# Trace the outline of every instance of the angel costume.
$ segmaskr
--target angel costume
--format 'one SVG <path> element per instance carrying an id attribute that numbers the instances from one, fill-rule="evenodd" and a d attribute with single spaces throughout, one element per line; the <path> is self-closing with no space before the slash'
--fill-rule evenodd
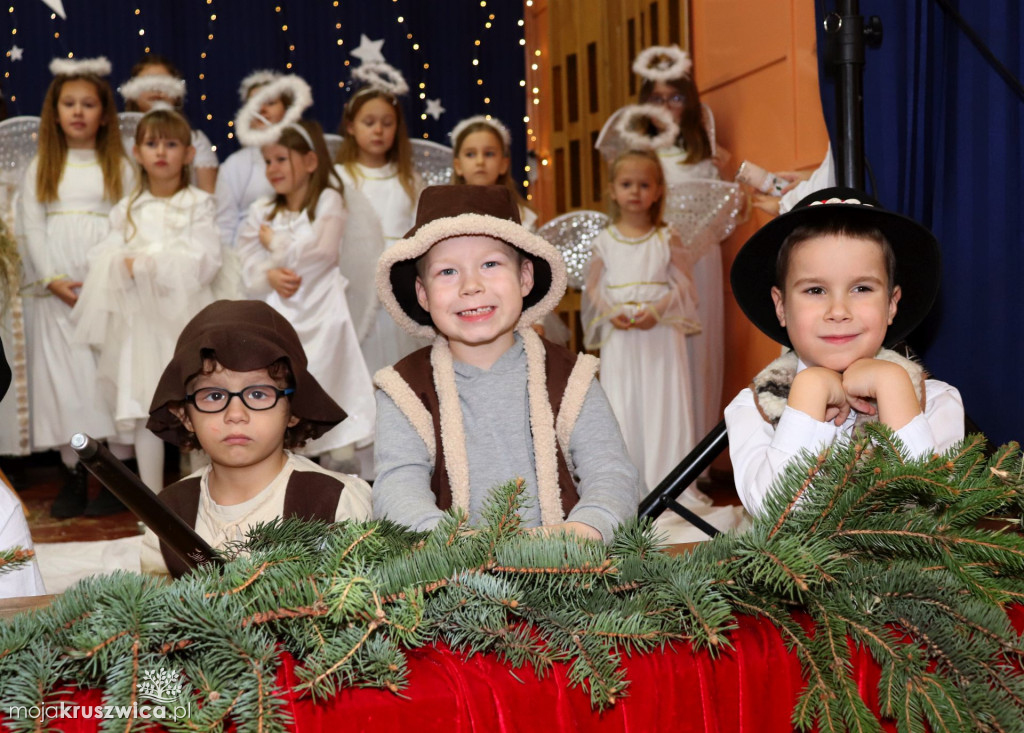
<path id="1" fill-rule="evenodd" d="M 123 441 L 130 442 L 138 420 L 148 419 L 150 402 L 166 364 L 171 360 L 178 335 L 194 315 L 215 299 L 211 286 L 221 266 L 220 240 L 214 223 L 215 205 L 212 195 L 190 185 L 167 197 L 156 197 L 148 191 L 122 199 L 110 213 L 110 233 L 89 255 L 90 264 L 81 297 L 72 314 L 76 339 L 99 349 L 98 374 L 101 391 L 113 409 L 116 427 Z M 132 272 L 127 269 L 125 258 L 133 258 Z"/>
<path id="2" fill-rule="evenodd" d="M 414 224 L 416 204 L 402 186 L 395 163 L 390 163 L 380 168 L 370 168 L 354 162 L 352 166 L 358 171 L 358 176 L 353 176 L 345 165 L 339 164 L 334 167 L 348 190 L 358 190 L 365 196 L 380 220 L 384 241 L 384 248 L 389 247 L 402 238 Z M 385 366 L 389 366 L 428 343 L 411 336 L 402 331 L 383 307 L 378 304 L 375 321 L 370 325 L 368 332 L 360 341 L 370 374 Z"/>
<path id="3" fill-rule="evenodd" d="M 298 334 L 308 359 L 309 371 L 347 414 L 347 419 L 304 448 L 302 452 L 315 456 L 372 437 L 376 410 L 372 383 L 361 351 L 345 294 L 346 280 L 338 266 L 348 213 L 341 195 L 329 187 L 320 194 L 312 223 L 306 211 L 280 211 L 273 219 L 269 219 L 273 204 L 266 200 L 255 201 L 238 232 L 237 251 L 241 262 L 243 283 L 249 297 L 265 301 L 288 319 Z M 294 296 L 283 298 L 270 287 L 267 271 L 280 267 L 290 268 L 303 279 Z M 259 238 L 260 226 L 268 222 L 274 231 L 270 247 L 264 247 Z"/>
<path id="4" fill-rule="evenodd" d="M 691 449 L 696 441 L 693 388 L 686 341 L 699 330 L 692 284 L 687 274 L 687 255 L 680 240 L 666 227 L 655 228 L 640 238 L 624 237 L 614 225 L 603 230 L 594 240 L 584 306 L 585 342 L 588 349 L 601 348 L 601 382 L 620 425 L 630 457 L 639 470 L 648 491 L 654 488 Z M 648 330 L 615 328 L 609 321 L 621 313 L 633 318 L 641 308 L 657 313 L 658 323 Z"/>
<path id="5" fill-rule="evenodd" d="M 38 297 L 28 298 L 30 385 L 33 447 L 39 450 L 65 445 L 75 432 L 84 432 L 98 439 L 110 437 L 115 433 L 113 418 L 98 393 L 96 359 L 89 346 L 74 342 L 70 308 L 45 288 L 46 283 L 64 277 L 83 282 L 87 272 L 89 251 L 108 234 L 108 216 L 113 204 L 103 198 L 104 184 L 102 171 L 94 149 L 69 149 L 55 202 L 41 203 L 36 196 L 37 158 L 28 165 L 21 189 L 21 231 L 25 237 L 24 248 L 34 277 L 39 278 Z M 134 185 L 134 171 L 126 158 L 122 166 L 123 189 L 130 192 Z"/>

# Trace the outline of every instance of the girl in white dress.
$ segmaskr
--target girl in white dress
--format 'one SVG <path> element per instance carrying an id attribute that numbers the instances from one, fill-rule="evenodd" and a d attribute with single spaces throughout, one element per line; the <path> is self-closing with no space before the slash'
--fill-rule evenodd
<path id="1" fill-rule="evenodd" d="M 262 146 L 266 175 L 276 194 L 272 199 L 254 202 L 238 233 L 237 250 L 241 262 L 244 285 L 250 298 L 263 300 L 287 318 L 297 331 L 308 358 L 309 370 L 347 414 L 345 421 L 305 447 L 303 453 L 318 455 L 344 448 L 372 437 L 375 417 L 373 386 L 361 352 L 345 296 L 346 281 L 338 267 L 347 214 L 342 184 L 334 172 L 319 123 L 302 120 L 281 125 L 276 141 Z M 348 457 L 343 451 L 334 455 Z"/>
<path id="2" fill-rule="evenodd" d="M 194 156 L 190 126 L 180 114 L 169 109 L 157 109 L 146 114 L 137 127 L 133 153 L 141 168 L 139 185 L 132 194 L 120 201 L 110 214 L 110 234 L 90 252 L 90 264 L 82 295 L 71 316 L 76 322 L 75 339 L 93 346 L 99 353 L 98 377 L 101 391 L 111 406 L 119 436 L 134 445 L 142 482 L 157 492 L 163 487 L 163 441 L 146 429 L 150 403 L 165 364 L 171 359 L 178 334 L 197 312 L 214 300 L 211 285 L 221 266 L 220 240 L 215 224 L 215 208 L 213 196 L 190 184 L 189 164 Z"/>
<path id="3" fill-rule="evenodd" d="M 645 79 L 639 91 L 639 103 L 664 107 L 680 129 L 675 143 L 657 150 L 667 185 L 690 181 L 708 181 L 721 179 L 720 171 L 731 155 L 714 140 L 714 123 L 710 109 L 702 104 L 693 76 L 692 64 L 686 52 L 674 46 L 647 48 L 637 59 L 632 68 Z M 697 294 L 702 332 L 686 340 L 693 381 L 697 429 L 702 437 L 721 420 L 724 367 L 724 281 L 721 249 L 717 238 L 711 242 L 704 242 L 699 248 L 703 250 L 694 263 L 693 276 Z M 679 232 L 692 242 L 703 234 L 711 235 L 714 226 L 707 233 Z M 729 222 L 727 232 L 735 225 Z"/>
<path id="4" fill-rule="evenodd" d="M 648 490 L 653 489 L 692 448 L 696 440 L 693 395 L 686 346 L 688 335 L 699 331 L 688 259 L 681 239 L 663 224 L 664 178 L 656 153 L 632 151 L 620 155 L 609 169 L 612 225 L 596 236 L 586 284 L 584 310 L 586 348 L 601 350 L 601 381 L 622 431 L 631 458 L 639 470 Z"/>
<path id="5" fill-rule="evenodd" d="M 147 113 L 158 103 L 168 104 L 181 114 L 185 91 L 185 84 L 179 69 L 167 58 L 158 54 L 147 53 L 132 67 L 130 80 L 119 88 L 126 101 L 125 110 Z M 215 191 L 218 167 L 218 158 L 210 140 L 200 129 L 191 129 L 191 144 L 195 152 L 190 168 L 192 184 L 211 194 Z"/>
<path id="6" fill-rule="evenodd" d="M 38 154 L 29 165 L 21 186 L 19 219 L 30 282 L 34 281 L 38 297 L 27 298 L 27 311 L 33 449 L 59 448 L 64 465 L 72 469 L 50 512 L 61 519 L 83 513 L 86 503 L 87 474 L 67 442 L 75 432 L 85 432 L 98 439 L 115 435 L 112 417 L 97 393 L 96 360 L 88 346 L 74 343 L 71 316 L 86 274 L 88 253 L 108 232 L 108 212 L 134 183 L 131 164 L 123 153 L 112 89 L 103 77 L 110 73 L 109 62 L 102 58 L 76 61 L 58 58 L 50 67 L 55 76 L 47 92 L 40 117 Z"/>
<path id="7" fill-rule="evenodd" d="M 265 166 L 260 148 L 256 146 L 244 146 L 229 156 L 219 168 L 216 185 L 217 223 L 221 233 L 222 241 L 226 247 L 234 248 L 239 227 L 246 217 L 250 206 L 259 199 L 273 196 L 274 192 L 265 175 Z M 239 94 L 243 106 L 253 93 L 281 77 L 277 71 L 260 70 L 249 75 L 240 83 Z M 259 114 L 267 123 L 254 122 L 255 125 L 279 123 L 283 117 L 286 109 L 293 101 L 286 94 L 268 101 L 260 107 Z"/>
<path id="8" fill-rule="evenodd" d="M 345 106 L 339 132 L 344 136 L 337 155 L 335 168 L 346 186 L 359 191 L 368 199 L 380 221 L 385 247 L 392 245 L 404 236 L 414 223 L 416 202 L 422 183 L 413 165 L 412 151 L 402 110 L 397 98 L 407 87 L 397 71 L 390 70 L 391 76 L 399 81 L 390 84 L 381 77 L 374 77 L 350 98 Z M 364 355 L 371 373 L 393 363 L 426 344 L 403 332 L 380 304 L 376 302 L 376 316 L 360 339 Z"/>

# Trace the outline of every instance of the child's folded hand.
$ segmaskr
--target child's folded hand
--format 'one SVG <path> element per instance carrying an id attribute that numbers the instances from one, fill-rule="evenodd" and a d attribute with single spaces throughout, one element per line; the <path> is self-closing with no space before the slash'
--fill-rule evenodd
<path id="1" fill-rule="evenodd" d="M 634 318 L 633 327 L 642 330 L 648 330 L 659 323 L 657 318 L 651 309 L 641 306 L 638 310 Z"/>
<path id="2" fill-rule="evenodd" d="M 843 386 L 854 409 L 869 414 L 878 414 L 879 420 L 894 430 L 899 430 L 922 411 L 909 375 L 903 367 L 888 361 L 871 358 L 862 358 L 852 363 L 843 374 Z"/>
<path id="3" fill-rule="evenodd" d="M 63 302 L 70 307 L 74 307 L 78 300 L 78 289 L 82 287 L 82 282 L 73 280 L 69 278 L 63 278 L 50 282 L 47 286 L 51 293 L 57 297 Z"/>
<path id="4" fill-rule="evenodd" d="M 797 374 L 793 381 L 788 400 L 788 406 L 801 411 L 819 421 L 832 422 L 837 426 L 843 425 L 852 408 L 844 385 L 842 375 L 828 368 L 815 366 L 806 369 Z"/>
<path id="5" fill-rule="evenodd" d="M 267 271 L 267 275 L 268 281 L 272 288 L 283 298 L 290 298 L 296 293 L 302 282 L 302 278 L 293 271 L 287 268 L 274 268 Z"/>
<path id="6" fill-rule="evenodd" d="M 625 313 L 619 313 L 611 318 L 610 321 L 613 327 L 622 330 L 627 330 L 633 327 L 635 320 Z"/>

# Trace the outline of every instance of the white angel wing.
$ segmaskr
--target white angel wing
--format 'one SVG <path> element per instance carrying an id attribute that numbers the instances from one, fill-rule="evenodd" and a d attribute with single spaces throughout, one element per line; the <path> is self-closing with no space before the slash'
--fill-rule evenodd
<path id="1" fill-rule="evenodd" d="M 582 290 L 584 286 L 584 275 L 591 256 L 592 243 L 599 233 L 609 225 L 609 216 L 601 212 L 589 210 L 581 210 L 567 213 L 554 218 L 538 229 L 537 234 L 557 248 L 565 261 L 568 274 L 568 283 L 570 287 Z"/>
<path id="2" fill-rule="evenodd" d="M 411 139 L 414 166 L 422 178 L 425 186 L 451 184 L 452 178 L 453 149 L 449 147 L 432 141 L 420 139 Z"/>
<path id="3" fill-rule="evenodd" d="M 710 248 L 717 245 L 735 230 L 744 205 L 744 197 L 739 184 L 704 177 L 673 183 L 667 187 L 664 217 L 680 236 L 696 261 Z"/>
<path id="4" fill-rule="evenodd" d="M 625 113 L 626 108 L 624 107 L 617 110 L 611 115 L 602 128 L 596 141 L 594 146 L 601 154 L 608 163 L 611 163 L 626 146 L 619 134 L 617 128 L 620 116 Z"/>
<path id="5" fill-rule="evenodd" d="M 324 133 L 324 137 L 331 162 L 335 161 L 343 139 L 341 135 L 334 133 Z"/>
<path id="6" fill-rule="evenodd" d="M 0 185 L 11 187 L 18 187 L 28 165 L 37 152 L 38 142 L 38 133 L 40 118 L 35 116 L 18 116 L 0 122 Z"/>
<path id="7" fill-rule="evenodd" d="M 138 125 L 143 116 L 143 112 L 133 111 L 127 111 L 118 113 L 119 130 L 124 146 L 126 152 L 131 159 L 131 152 L 135 142 L 135 136 Z"/>
<path id="8" fill-rule="evenodd" d="M 344 193 L 347 216 L 339 256 L 339 268 L 348 282 L 345 291 L 353 325 L 360 343 L 365 339 L 375 321 L 378 304 L 376 289 L 376 270 L 377 262 L 385 247 L 384 237 L 379 219 L 366 196 L 355 187 L 346 186 Z"/>

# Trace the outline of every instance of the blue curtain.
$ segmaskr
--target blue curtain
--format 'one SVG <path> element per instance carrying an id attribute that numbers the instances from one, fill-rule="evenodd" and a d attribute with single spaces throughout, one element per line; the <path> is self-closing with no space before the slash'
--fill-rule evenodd
<path id="1" fill-rule="evenodd" d="M 187 84 L 186 116 L 215 142 L 221 159 L 237 148 L 228 125 L 240 105 L 236 90 L 241 79 L 255 69 L 267 68 L 298 73 L 311 84 L 316 104 L 306 115 L 319 120 L 327 131 L 337 130 L 343 104 L 350 94 L 347 62 L 360 64 L 350 53 L 360 45 L 361 34 L 384 42 L 381 50 L 387 61 L 403 72 L 412 90 L 403 101 L 412 136 L 448 144 L 448 133 L 461 118 L 487 112 L 507 123 L 514 136 L 513 172 L 522 172 L 525 162 L 526 110 L 525 65 L 522 0 L 198 0 L 63 0 L 67 20 L 53 14 L 42 0 L 7 0 L 0 9 L 0 71 L 9 115 L 37 115 L 51 77 L 47 68 L 52 57 L 107 55 L 113 65 L 112 85 L 122 83 L 147 46 L 172 60 L 181 69 Z M 439 99 L 445 111 L 438 119 L 422 119 L 428 99 Z M 5 54 L 15 45 L 23 50 L 19 61 Z"/>
<path id="2" fill-rule="evenodd" d="M 1024 359 L 1024 239 L 1021 210 L 1024 206 L 1024 105 L 934 0 L 860 0 L 860 14 L 880 16 L 885 28 L 882 48 L 867 50 L 864 77 L 865 154 L 877 188 L 873 192 L 886 207 L 904 213 L 931 228 L 943 247 L 943 281 L 939 300 L 928 320 L 909 340 L 933 374 L 961 389 L 967 413 L 995 443 L 1024 439 L 1024 381 L 1020 374 Z M 954 2 L 960 14 L 1018 79 L 1024 78 L 1024 55 L 1021 51 L 1024 17 L 1019 0 L 989 0 L 985 2 Z M 835 88 L 822 66 L 826 39 L 820 26 L 825 13 L 834 9 L 834 0 L 816 0 L 823 105 L 832 140 L 836 139 Z"/>

